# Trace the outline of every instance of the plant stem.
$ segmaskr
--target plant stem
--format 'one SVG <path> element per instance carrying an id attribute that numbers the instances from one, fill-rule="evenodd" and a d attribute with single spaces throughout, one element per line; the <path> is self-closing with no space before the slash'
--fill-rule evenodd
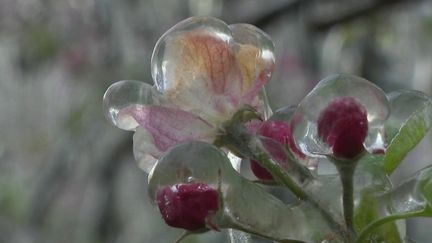
<path id="1" fill-rule="evenodd" d="M 353 163 L 352 161 L 347 163 L 343 161 L 342 162 L 338 161 L 335 164 L 339 172 L 340 177 L 342 186 L 343 196 L 343 212 L 346 226 L 351 240 L 355 237 L 355 232 L 353 223 L 354 211 L 354 207 L 353 184 L 353 178 L 355 169 L 357 162 Z"/>
<path id="2" fill-rule="evenodd" d="M 241 122 L 242 113 L 237 113 L 231 121 L 225 124 L 220 132 L 220 136 L 215 140 L 214 144 L 217 146 L 224 146 L 230 149 L 231 152 L 241 157 L 256 160 L 263 167 L 272 174 L 275 180 L 289 189 L 300 199 L 308 202 L 313 206 L 317 208 L 328 221 L 331 225 L 333 229 L 343 237 L 348 237 L 349 235 L 341 224 L 335 220 L 331 214 L 326 210 L 312 197 L 308 194 L 294 178 L 299 177 L 301 182 L 315 180 L 307 168 L 302 168 L 303 166 L 294 161 L 293 168 L 295 175 L 291 175 L 275 162 L 272 160 L 267 151 L 261 147 L 254 136 L 250 134 Z"/>
<path id="3" fill-rule="evenodd" d="M 328 211 L 327 211 L 315 200 L 300 186 L 288 175 L 282 170 L 268 157 L 266 153 L 261 151 L 253 156 L 255 160 L 259 161 L 261 166 L 262 166 L 271 173 L 276 180 L 282 185 L 286 186 L 288 188 L 300 199 L 308 202 L 319 210 L 323 216 L 325 218 L 329 221 L 333 228 L 344 237 L 349 237 L 350 234 L 346 232 L 340 224 L 332 217 Z"/>
<path id="4" fill-rule="evenodd" d="M 265 153 L 261 152 L 258 154 L 253 156 L 254 160 L 255 160 L 259 161 L 262 166 L 271 173 L 274 177 L 278 181 L 283 185 L 287 187 L 300 199 L 305 200 L 309 198 L 309 197 L 305 191 L 289 176 L 282 170 L 273 162 L 271 160 Z"/>

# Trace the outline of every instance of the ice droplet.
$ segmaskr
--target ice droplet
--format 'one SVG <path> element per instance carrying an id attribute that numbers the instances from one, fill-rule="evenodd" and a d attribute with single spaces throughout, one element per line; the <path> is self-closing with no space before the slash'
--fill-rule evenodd
<path id="1" fill-rule="evenodd" d="M 134 130 L 139 125 L 134 118 L 126 113 L 121 113 L 122 109 L 136 105 L 147 105 L 155 103 L 155 98 L 153 94 L 152 86 L 146 83 L 138 81 L 128 80 L 120 81 L 113 84 L 108 88 L 103 97 L 103 111 L 107 119 L 114 125 L 121 129 L 128 130 Z"/>

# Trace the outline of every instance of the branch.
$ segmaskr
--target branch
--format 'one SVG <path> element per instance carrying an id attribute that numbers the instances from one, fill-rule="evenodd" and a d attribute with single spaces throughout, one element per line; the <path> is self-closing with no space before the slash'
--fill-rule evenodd
<path id="1" fill-rule="evenodd" d="M 278 18 L 285 15 L 286 14 L 296 11 L 304 4 L 308 2 L 310 0 L 293 0 L 281 7 L 274 9 L 274 10 L 260 16 L 258 18 L 247 21 L 247 23 L 251 23 L 253 25 L 263 28 L 271 24 Z"/>
<path id="2" fill-rule="evenodd" d="M 386 7 L 388 7 L 391 5 L 404 2 L 409 2 L 406 0 L 377 0 L 372 3 L 362 6 L 347 12 L 344 12 L 339 9 L 335 9 L 334 13 L 335 12 L 343 12 L 340 14 L 330 14 L 323 18 L 315 18 L 317 19 L 312 18 L 310 21 L 310 25 L 311 29 L 319 32 L 321 31 L 325 31 L 334 26 L 340 24 L 352 21 L 362 17 L 368 16 L 381 10 Z M 411 3 L 415 1 L 411 1 Z"/>

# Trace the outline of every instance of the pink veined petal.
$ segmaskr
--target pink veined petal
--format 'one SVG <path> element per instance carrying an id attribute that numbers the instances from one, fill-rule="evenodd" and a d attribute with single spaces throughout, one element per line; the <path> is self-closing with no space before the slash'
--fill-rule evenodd
<path id="1" fill-rule="evenodd" d="M 193 140 L 212 141 L 214 129 L 211 125 L 201 118 L 195 115 L 177 108 L 172 108 L 154 105 L 134 105 L 124 109 L 120 112 L 128 114 L 133 117 L 142 128 L 146 129 L 153 139 L 155 147 L 160 151 L 164 151 L 173 146 L 179 143 Z"/>
<path id="2" fill-rule="evenodd" d="M 214 104 L 220 97 L 224 97 L 225 101 L 235 105 L 238 103 L 242 78 L 235 54 L 231 48 L 229 41 L 206 30 L 198 29 L 182 35 L 174 37 L 168 40 L 165 49 L 165 59 L 170 60 L 172 65 L 167 68 L 167 77 L 170 81 L 169 86 L 164 90 L 165 94 L 174 99 L 180 95 L 182 96 L 191 89 L 196 89 L 209 95 L 202 96 L 201 102 L 206 103 Z"/>
<path id="3" fill-rule="evenodd" d="M 274 46 L 269 36 L 259 29 L 254 26 L 246 24 L 234 24 L 229 26 L 234 40 L 237 44 L 236 53 L 236 58 L 241 70 L 243 80 L 241 90 L 241 94 L 240 105 L 245 103 L 251 105 L 264 84 L 270 79 L 274 66 L 275 60 L 273 50 L 274 52 Z"/>
<path id="4" fill-rule="evenodd" d="M 251 104 L 251 102 L 255 99 L 262 88 L 267 82 L 270 79 L 271 75 L 271 70 L 264 69 L 259 75 L 256 79 L 252 86 L 246 91 L 241 99 L 241 102 L 245 104 Z"/>
<path id="5" fill-rule="evenodd" d="M 239 71 L 236 62 L 234 54 L 231 50 L 229 43 L 215 38 L 211 36 L 203 35 L 197 35 L 190 38 L 190 42 L 197 52 L 198 55 L 200 55 L 204 64 L 206 72 L 210 86 L 215 94 L 222 94 L 226 93 L 230 81 L 238 80 L 238 75 Z M 237 77 L 237 79 L 229 80 L 233 75 Z"/>

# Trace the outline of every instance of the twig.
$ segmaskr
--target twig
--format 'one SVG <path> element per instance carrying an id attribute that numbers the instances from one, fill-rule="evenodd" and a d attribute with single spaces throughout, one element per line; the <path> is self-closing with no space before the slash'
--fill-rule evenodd
<path id="1" fill-rule="evenodd" d="M 336 15 L 330 14 L 325 18 L 319 18 L 310 20 L 310 26 L 313 30 L 318 31 L 325 31 L 334 26 L 340 24 L 352 21 L 361 17 L 367 16 L 381 10 L 385 7 L 395 4 L 405 2 L 409 2 L 405 0 L 377 0 L 372 3 L 365 6 L 362 6 L 348 12 L 340 14 L 334 14 Z M 341 11 L 335 10 L 334 12 L 343 12 Z"/>

